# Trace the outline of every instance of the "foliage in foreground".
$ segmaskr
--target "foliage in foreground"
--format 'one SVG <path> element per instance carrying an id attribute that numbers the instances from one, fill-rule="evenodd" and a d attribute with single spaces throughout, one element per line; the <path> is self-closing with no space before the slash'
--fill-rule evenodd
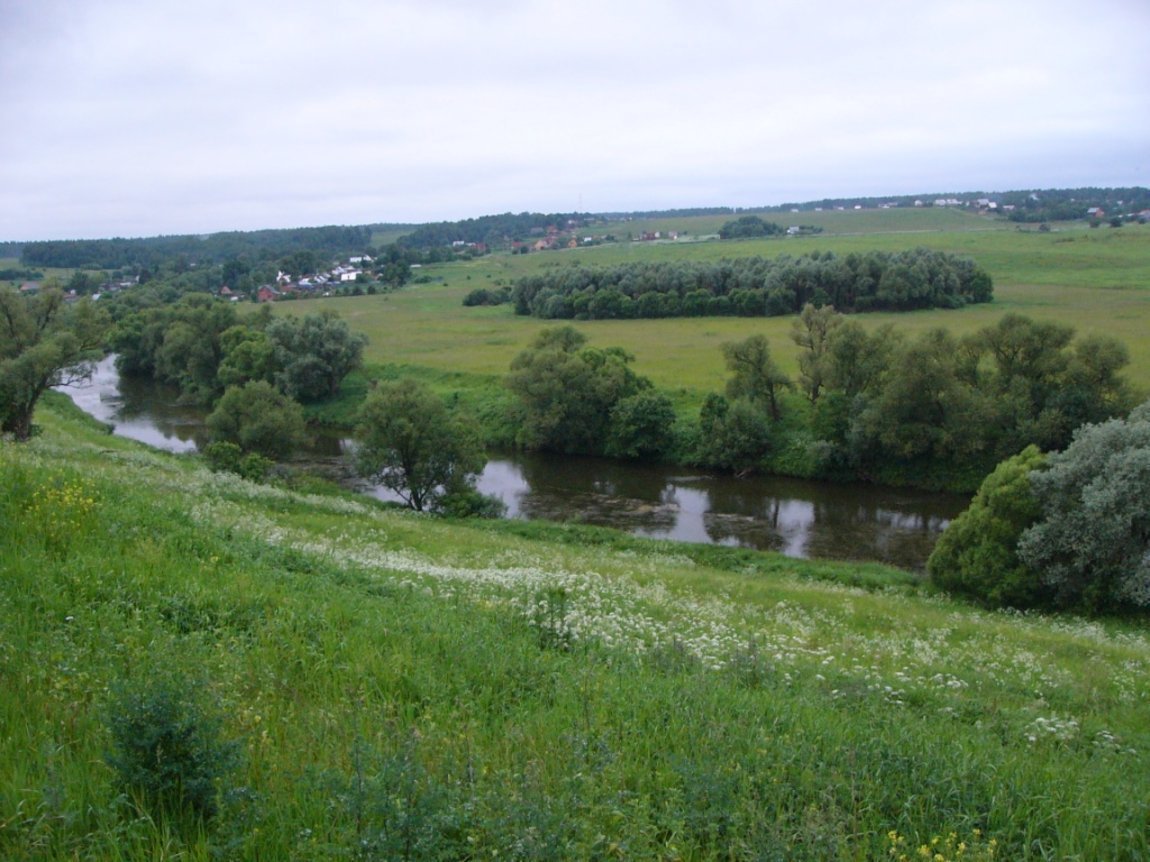
<path id="1" fill-rule="evenodd" d="M 416 518 L 349 497 L 299 495 L 222 476 L 55 417 L 41 417 L 47 432 L 28 445 L 0 448 L 0 677 L 18 697 L 0 699 L 0 857 L 28 859 L 118 858 L 379 859 L 886 859 L 928 851 L 977 858 L 1134 860 L 1150 854 L 1143 802 L 1150 793 L 1148 710 L 1150 643 L 1141 631 L 1074 620 L 987 614 L 942 600 L 801 581 L 804 564 L 734 549 L 685 549 L 623 537 L 620 544 L 559 543 L 537 525 L 481 526 Z M 104 760 L 115 738 L 116 692 L 129 679 L 139 691 L 168 676 L 202 681 L 195 693 L 219 720 L 209 738 L 243 750 L 238 768 L 213 770 L 215 816 L 182 830 L 125 801 L 119 776 Z"/>
<path id="2" fill-rule="evenodd" d="M 928 561 L 927 570 L 933 581 L 945 590 L 966 596 L 992 607 L 1034 607 L 1043 605 L 1043 593 L 1038 575 L 1018 558 L 1017 543 L 1024 530 L 1038 520 L 1042 510 L 1031 489 L 1031 474 L 1042 467 L 1045 459 L 1037 447 L 1030 446 L 1020 454 L 1004 461 L 983 482 L 968 508 L 950 523 L 940 538 Z"/>
<path id="3" fill-rule="evenodd" d="M 1149 401 L 1133 411 L 1127 419 L 1080 427 L 1066 450 L 1043 457 L 1034 446 L 1003 462 L 983 483 L 969 509 L 948 525 L 928 563 L 928 571 L 939 585 L 992 606 L 1057 608 L 1091 613 L 1144 612 L 1150 607 L 1150 405 Z"/>

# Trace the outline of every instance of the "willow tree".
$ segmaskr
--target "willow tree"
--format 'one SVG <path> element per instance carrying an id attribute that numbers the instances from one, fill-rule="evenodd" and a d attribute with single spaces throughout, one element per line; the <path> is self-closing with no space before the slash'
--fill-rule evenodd
<path id="1" fill-rule="evenodd" d="M 9 435 L 17 441 L 27 441 L 33 434 L 32 417 L 40 397 L 50 388 L 80 381 L 90 376 L 93 364 L 100 356 L 100 348 L 109 324 L 106 316 L 86 299 L 69 303 L 58 289 L 48 288 L 30 297 L 11 289 L 0 290 L 0 434 Z"/>

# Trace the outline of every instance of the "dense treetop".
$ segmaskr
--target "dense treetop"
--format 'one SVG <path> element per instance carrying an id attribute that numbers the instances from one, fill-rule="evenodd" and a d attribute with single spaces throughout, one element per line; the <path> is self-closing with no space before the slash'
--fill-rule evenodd
<path id="1" fill-rule="evenodd" d="M 719 235 L 720 239 L 755 238 L 782 234 L 785 230 L 775 222 L 768 222 L 755 215 L 745 215 L 727 222 L 720 228 Z"/>
<path id="2" fill-rule="evenodd" d="M 514 284 L 512 296 L 517 314 L 553 319 L 647 318 L 716 315 L 771 316 L 798 313 L 805 304 L 830 305 L 843 312 L 920 309 L 934 307 L 952 308 L 992 299 L 993 285 L 988 273 L 969 259 L 921 248 L 903 252 L 872 252 L 839 256 L 829 252 L 814 252 L 796 258 L 786 254 L 770 260 L 759 256 L 709 262 L 634 262 L 606 268 L 568 267 L 521 278 Z"/>

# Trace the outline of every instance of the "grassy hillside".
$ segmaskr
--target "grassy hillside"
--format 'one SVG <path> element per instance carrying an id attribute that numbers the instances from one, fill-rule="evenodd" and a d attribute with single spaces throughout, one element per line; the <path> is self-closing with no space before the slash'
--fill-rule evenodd
<path id="1" fill-rule="evenodd" d="M 1150 637 L 1131 625 L 985 613 L 927 594 L 908 577 L 890 570 L 803 563 L 766 554 L 645 542 L 610 533 L 509 523 L 457 524 L 408 515 L 340 494 L 251 485 L 109 436 L 56 401 L 38 415 L 46 432 L 28 445 L 0 445 L 0 679 L 0 857 L 18 859 L 864 859 L 919 858 L 921 846 L 945 859 L 1141 859 L 1150 854 L 1145 805 L 1150 791 Z M 234 748 L 236 766 L 222 772 L 219 814 L 205 825 L 159 810 L 120 785 L 107 757 L 116 735 L 177 721 L 129 704 L 160 702 L 158 693 L 199 704 L 189 725 L 212 743 L 190 759 L 165 754 L 164 764 L 223 766 Z"/>

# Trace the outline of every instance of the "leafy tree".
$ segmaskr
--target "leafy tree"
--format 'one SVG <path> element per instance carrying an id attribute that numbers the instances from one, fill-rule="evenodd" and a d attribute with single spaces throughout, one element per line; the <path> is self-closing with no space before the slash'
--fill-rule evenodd
<path id="1" fill-rule="evenodd" d="M 953 593 L 966 595 L 983 604 L 994 607 L 1030 608 L 1044 604 L 1043 586 L 1036 572 L 1020 560 L 1016 548 L 1023 531 L 1035 524 L 1041 514 L 1041 508 L 1031 489 L 1031 475 L 1043 467 L 1045 459 L 1036 446 L 1029 446 L 1019 454 L 1002 462 L 983 482 L 968 508 L 950 523 L 939 539 L 927 563 L 928 572 L 936 584 Z"/>
<path id="2" fill-rule="evenodd" d="M 406 379 L 392 384 L 382 385 L 371 392 L 361 408 L 356 434 L 358 445 L 356 460 L 360 475 L 393 491 L 411 508 L 417 511 L 451 508 L 451 497 L 472 498 L 475 476 L 483 469 L 485 458 L 472 425 L 449 412 L 443 401 L 422 382 Z"/>
<path id="3" fill-rule="evenodd" d="M 49 388 L 84 379 L 90 374 L 91 364 L 97 358 L 108 324 L 106 316 L 86 299 L 71 306 L 57 288 L 50 287 L 35 296 L 26 297 L 11 289 L 0 289 L 0 434 L 10 434 L 16 441 L 27 441 L 33 434 L 32 417 L 39 399 Z"/>
<path id="4" fill-rule="evenodd" d="M 547 318 L 644 316 L 649 317 L 713 315 L 782 315 L 798 313 L 806 303 L 852 312 L 883 308 L 902 310 L 926 307 L 954 308 L 991 299 L 993 288 L 989 275 L 970 260 L 923 248 L 894 253 L 876 252 L 839 257 L 829 252 L 815 252 L 796 258 L 784 254 L 770 260 L 755 256 L 715 262 L 631 262 L 603 268 L 575 267 L 554 269 L 518 279 L 511 290 L 516 313 Z"/>
<path id="5" fill-rule="evenodd" d="M 676 417 L 672 403 L 666 395 L 649 389 L 641 391 L 618 402 L 612 410 L 609 437 L 605 453 L 611 456 L 640 460 L 656 460 L 669 450 L 673 442 Z"/>
<path id="6" fill-rule="evenodd" d="M 747 398 L 728 399 L 712 392 L 707 398 L 700 412 L 700 440 L 695 460 L 704 465 L 730 471 L 740 476 L 755 472 L 772 447 L 771 423 L 763 406 Z"/>
<path id="7" fill-rule="evenodd" d="M 781 370 L 771 357 L 768 340 L 764 336 L 756 335 L 739 342 L 722 344 L 722 349 L 728 370 L 733 373 L 726 386 L 728 397 L 733 400 L 743 398 L 767 410 L 772 420 L 779 421 L 781 414 L 779 400 L 782 391 L 794 388 L 794 384 Z"/>
<path id="8" fill-rule="evenodd" d="M 275 347 L 263 329 L 240 325 L 232 327 L 222 333 L 220 339 L 223 357 L 217 371 L 218 380 L 224 387 L 240 385 L 255 380 L 273 381 L 276 370 L 275 359 Z"/>
<path id="9" fill-rule="evenodd" d="M 584 335 L 570 326 L 544 330 L 529 347 L 513 360 L 506 384 L 518 398 L 522 416 L 522 442 L 529 447 L 567 453 L 602 454 L 607 443 L 613 410 L 619 402 L 651 387 L 649 381 L 636 375 L 628 366 L 633 358 L 620 348 L 586 348 Z"/>
<path id="10" fill-rule="evenodd" d="M 266 328 L 267 337 L 274 347 L 274 359 L 277 370 L 275 377 L 276 385 L 285 393 L 304 401 L 315 400 L 335 395 L 347 374 L 359 367 L 367 340 L 362 334 L 352 333 L 347 323 L 332 310 L 325 310 L 317 315 L 309 315 L 301 319 L 293 317 L 276 318 Z"/>
<path id="11" fill-rule="evenodd" d="M 901 345 L 901 335 L 889 324 L 879 327 L 873 334 L 868 334 L 863 326 L 855 320 L 848 320 L 828 332 L 825 356 L 823 356 L 825 385 L 840 392 L 849 399 L 878 389 L 896 351 Z"/>
<path id="12" fill-rule="evenodd" d="M 239 446 L 244 453 L 256 453 L 272 460 L 283 460 L 305 441 L 305 424 L 301 406 L 265 381 L 259 380 L 228 388 L 206 420 L 213 442 L 229 442 Z"/>
<path id="13" fill-rule="evenodd" d="M 178 387 L 186 398 L 208 404 L 222 391 L 217 375 L 223 353 L 221 334 L 238 323 L 237 312 L 231 304 L 219 302 L 208 294 L 194 293 L 183 296 L 177 303 L 141 310 L 122 319 L 111 339 L 111 345 L 117 354 L 117 365 L 122 374 L 144 376 Z"/>
<path id="14" fill-rule="evenodd" d="M 800 369 L 799 386 L 812 403 L 816 403 L 825 384 L 828 371 L 827 366 L 832 334 L 843 322 L 842 316 L 836 313 L 833 306 L 828 305 L 818 308 L 808 302 L 792 325 L 791 338 L 800 349 L 798 360 Z"/>
<path id="15" fill-rule="evenodd" d="M 902 461 L 924 458 L 943 462 L 960 460 L 979 453 L 985 446 L 980 433 L 985 423 L 985 404 L 975 389 L 963 381 L 958 371 L 959 344 L 946 330 L 936 329 L 927 332 L 896 355 L 880 390 L 859 416 L 857 426 L 860 436 L 876 449 L 881 458 Z"/>
<path id="16" fill-rule="evenodd" d="M 994 420 L 999 452 L 1012 451 L 1032 442 L 1047 450 L 1065 449 L 1075 428 L 1085 423 L 1104 421 L 1129 409 L 1129 392 L 1119 373 L 1129 360 L 1125 347 L 1110 336 L 1092 335 L 1074 342 L 1074 328 L 1065 325 L 1035 321 L 1017 314 L 1007 314 L 994 326 L 982 329 L 962 345 L 972 358 L 972 377 L 983 392 L 994 400 L 996 416 Z M 977 371 L 980 355 L 988 355 L 991 367 L 988 375 Z"/>
<path id="17" fill-rule="evenodd" d="M 1032 476 L 1033 492 L 1041 507 L 1042 518 L 1021 535 L 1017 552 L 1023 563 L 1041 574 L 1056 606 L 1099 612 L 1150 608 L 1150 401 L 1133 411 L 1127 420 L 1114 419 L 1100 424 L 1083 426 L 1075 434 L 1072 442 L 1064 451 L 1048 456 L 1047 469 Z"/>

